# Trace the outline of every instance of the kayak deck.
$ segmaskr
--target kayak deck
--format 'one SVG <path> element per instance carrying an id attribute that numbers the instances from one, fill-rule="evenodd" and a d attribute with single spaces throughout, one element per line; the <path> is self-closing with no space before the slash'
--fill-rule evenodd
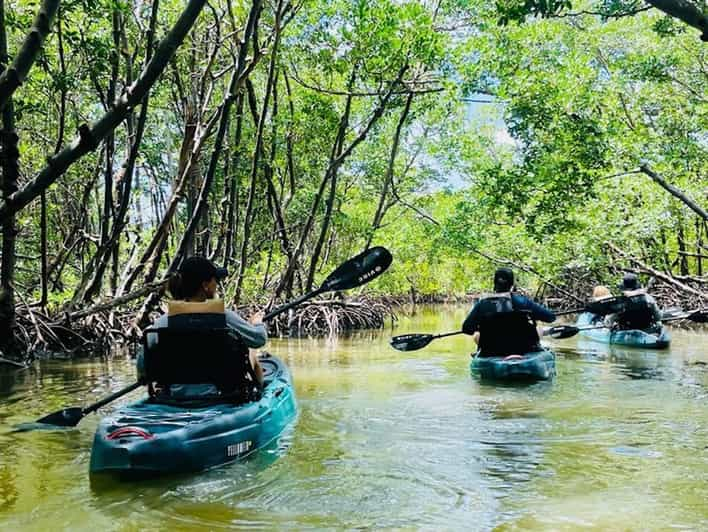
<path id="1" fill-rule="evenodd" d="M 529 382 L 552 379 L 556 374 L 555 355 L 551 350 L 543 348 L 539 351 L 529 352 L 522 355 L 492 356 L 480 356 L 479 351 L 472 356 L 470 367 L 471 373 L 485 380 L 508 381 L 524 381 Z"/>
<path id="2" fill-rule="evenodd" d="M 609 328 L 595 329 L 580 331 L 581 335 L 594 341 L 608 344 L 647 349 L 665 349 L 670 346 L 671 338 L 669 332 L 663 325 L 658 333 L 635 329 L 636 330 L 610 330 Z M 590 313 L 583 313 L 578 316 L 576 326 L 581 327 L 596 324 L 598 317 Z"/>
<path id="3" fill-rule="evenodd" d="M 260 359 L 265 373 L 265 384 L 261 399 L 241 405 L 219 404 L 191 408 L 155 403 L 145 399 L 123 407 L 101 420 L 95 435 L 91 455 L 90 474 L 108 474 L 124 478 L 148 477 L 169 473 L 195 472 L 224 464 L 245 457 L 276 439 L 296 416 L 296 406 L 290 374 L 284 363 L 276 357 L 269 356 Z"/>

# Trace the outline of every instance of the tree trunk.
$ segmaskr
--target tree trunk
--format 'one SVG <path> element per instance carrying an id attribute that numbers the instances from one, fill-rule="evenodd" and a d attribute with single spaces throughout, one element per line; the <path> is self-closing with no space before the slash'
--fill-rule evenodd
<path id="1" fill-rule="evenodd" d="M 47 165 L 36 177 L 4 201 L 0 208 L 0 222 L 5 224 L 8 217 L 22 209 L 37 197 L 68 170 L 71 165 L 86 154 L 95 149 L 126 117 L 136 105 L 142 101 L 164 70 L 176 50 L 192 27 L 207 0 L 190 0 L 175 24 L 160 42 L 152 59 L 134 84 L 119 97 L 114 108 L 107 112 L 91 127 L 85 124 L 80 127 L 78 136 L 72 143 L 55 156 L 49 158 Z"/>
<path id="2" fill-rule="evenodd" d="M 104 274 L 108 264 L 108 259 L 112 258 L 113 263 L 111 285 L 113 294 L 117 293 L 118 258 L 120 237 L 127 223 L 127 217 L 130 204 L 135 167 L 143 138 L 149 105 L 149 94 L 143 99 L 135 131 L 133 131 L 132 121 L 128 121 L 128 137 L 133 139 L 128 152 L 127 158 L 118 174 L 116 181 L 118 193 L 118 199 L 109 237 L 102 244 L 96 252 L 93 262 L 95 271 L 92 281 L 83 297 L 83 302 L 88 303 L 100 290 Z M 150 25 L 147 37 L 145 64 L 150 61 L 152 54 L 159 1 L 155 0 L 153 4 Z M 116 35 L 115 40 L 116 45 L 120 47 L 121 35 Z M 130 69 L 126 77 L 131 78 Z"/>
<path id="3" fill-rule="evenodd" d="M 661 176 L 655 172 L 644 162 L 640 167 L 641 172 L 648 176 L 658 184 L 689 207 L 704 220 L 708 221 L 708 212 L 701 207 L 683 192 L 669 183 Z"/>
<path id="4" fill-rule="evenodd" d="M 66 123 L 66 113 L 67 91 L 65 79 L 66 71 L 66 66 L 64 53 L 61 17 L 57 19 L 57 42 L 60 70 L 62 81 L 60 85 L 60 97 L 58 119 L 59 117 L 59 125 L 57 139 L 54 151 L 55 156 L 59 151 L 64 142 L 64 138 Z M 46 190 L 41 195 L 40 234 L 41 274 L 40 278 L 41 288 L 40 306 L 44 308 L 48 301 L 48 290 L 49 276 L 47 236 L 47 215 Z"/>
<path id="5" fill-rule="evenodd" d="M 42 5 L 24 42 L 12 64 L 0 73 L 0 110 L 9 101 L 15 91 L 24 81 L 38 55 L 44 40 L 50 32 L 53 19 L 56 14 L 60 4 L 60 0 L 45 0 Z M 3 67 L 9 64 L 9 58 L 7 54 L 6 37 L 4 35 L 5 43 L 4 58 L 2 62 Z M 3 32 L 5 31 L 3 18 Z"/>
<path id="6" fill-rule="evenodd" d="M 685 276 L 689 275 L 688 264 L 688 259 L 686 255 L 687 248 L 686 247 L 686 241 L 684 228 L 683 223 L 683 219 L 680 213 L 677 217 L 677 242 L 679 250 L 679 259 L 680 275 Z"/>
<path id="7" fill-rule="evenodd" d="M 235 293 L 235 304 L 239 303 L 247 262 L 247 252 L 250 238 L 252 218 L 260 155 L 262 150 L 264 129 L 271 94 L 275 77 L 276 63 L 281 34 L 281 18 L 283 4 L 282 0 L 280 0 L 276 8 L 274 29 L 275 35 L 271 56 L 262 110 L 257 126 L 257 130 L 251 168 L 251 182 L 244 220 L 244 230 L 241 244 L 240 261 Z"/>
<path id="8" fill-rule="evenodd" d="M 15 216 L 11 214 L 5 219 L 2 232 L 2 262 L 0 266 L 0 348 L 7 353 L 15 347 L 14 335 L 15 317 L 15 305 L 14 282 L 16 255 L 16 237 L 17 233 Z M 9 95 L 2 110 L 2 129 L 0 133 L 0 145 L 2 149 L 0 165 L 2 172 L 0 187 L 1 195 L 5 201 L 18 189 L 19 163 L 18 138 L 15 128 L 14 105 Z M 4 0 L 0 0 L 0 69 L 8 64 L 8 56 Z M 5 76 L 5 72 L 1 72 L 0 79 Z"/>
<path id="9" fill-rule="evenodd" d="M 209 192 L 220 156 L 225 134 L 228 127 L 231 107 L 238 91 L 242 86 L 251 70 L 257 62 L 259 57 L 257 50 L 252 61 L 247 65 L 248 61 L 246 56 L 247 44 L 251 35 L 255 34 L 261 10 L 260 0 L 254 0 L 246 26 L 244 41 L 239 51 L 236 68 L 233 74 L 226 97 L 222 103 L 220 112 L 216 115 L 219 119 L 219 126 L 208 168 L 204 178 L 197 202 L 187 226 L 177 247 L 177 251 L 170 262 L 167 273 L 168 275 L 176 271 L 183 259 L 190 241 L 206 207 Z M 151 294 L 144 303 L 135 321 L 138 326 L 145 326 L 151 308 L 157 301 L 157 294 Z M 157 262 L 153 261 L 151 274 L 156 274 Z M 162 249 L 166 240 L 163 240 Z"/>
<path id="10" fill-rule="evenodd" d="M 702 12 L 698 5 L 686 0 L 646 0 L 647 3 L 671 16 L 679 19 L 691 26 L 701 31 L 701 39 L 708 42 L 708 16 L 705 11 L 705 4 Z"/>
<path id="11" fill-rule="evenodd" d="M 375 233 L 381 225 L 385 214 L 385 208 L 388 191 L 393 179 L 395 166 L 395 162 L 400 143 L 401 133 L 410 111 L 414 93 L 410 92 L 406 100 L 405 106 L 397 125 L 393 140 L 386 174 L 381 194 L 370 232 L 364 249 L 368 250 L 371 245 Z"/>
<path id="12" fill-rule="evenodd" d="M 225 179 L 230 180 L 228 199 L 227 219 L 226 220 L 227 227 L 225 237 L 223 260 L 224 267 L 232 261 L 234 234 L 234 230 L 237 226 L 236 221 L 236 213 L 238 206 L 239 176 L 240 148 L 242 133 L 244 96 L 241 90 L 238 95 L 237 108 L 237 116 L 236 129 L 233 142 L 230 149 L 234 151 L 234 159 L 230 164 L 232 176 L 225 175 Z"/>
<path id="13" fill-rule="evenodd" d="M 378 122 L 386 109 L 390 100 L 408 68 L 408 64 L 400 69 L 396 78 L 390 83 L 387 91 L 381 98 L 371 117 L 364 128 L 345 150 L 342 150 L 344 132 L 341 136 L 341 142 L 331 161 L 327 172 L 331 180 L 331 187 L 327 202 L 325 215 L 319 237 L 315 246 L 311 260 L 305 290 L 310 291 L 314 283 L 314 276 L 329 226 L 336 193 L 337 174 L 339 169 L 347 157 L 351 154 L 358 144 L 365 140 L 372 127 Z M 348 99 L 351 99 L 351 89 L 350 87 Z"/>
<path id="14" fill-rule="evenodd" d="M 294 131 L 293 130 L 295 120 L 294 116 L 295 114 L 291 88 L 289 78 L 285 70 L 283 74 L 285 84 L 288 102 L 289 117 L 288 121 L 286 139 L 287 169 L 289 188 L 288 194 L 283 201 L 284 210 L 288 206 L 295 194 L 296 183 L 295 176 L 295 172 L 293 140 Z"/>
<path id="15" fill-rule="evenodd" d="M 703 266 L 702 262 L 703 256 L 701 252 L 703 245 L 703 226 L 700 221 L 701 220 L 696 219 L 695 225 L 696 231 L 696 255 L 697 253 L 696 262 L 696 272 L 699 277 L 703 275 Z"/>

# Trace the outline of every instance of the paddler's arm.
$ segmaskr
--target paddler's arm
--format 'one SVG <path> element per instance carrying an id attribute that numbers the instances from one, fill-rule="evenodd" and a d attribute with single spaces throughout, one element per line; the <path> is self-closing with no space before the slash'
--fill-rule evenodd
<path id="1" fill-rule="evenodd" d="M 653 296 L 647 294 L 647 301 L 651 309 L 652 313 L 653 319 L 656 323 L 660 323 L 662 318 L 662 313 L 657 304 Z"/>
<path id="2" fill-rule="evenodd" d="M 513 294 L 512 297 L 515 309 L 530 312 L 532 318 L 536 321 L 540 321 L 550 323 L 556 320 L 555 314 L 544 306 L 537 303 L 526 296 L 518 294 Z"/>
<path id="3" fill-rule="evenodd" d="M 267 341 L 267 331 L 265 325 L 261 322 L 254 324 L 244 319 L 236 313 L 232 311 L 226 311 L 226 315 L 227 325 L 240 334 L 246 344 L 250 348 L 258 348 L 264 346 Z"/>
<path id="4" fill-rule="evenodd" d="M 478 330 L 479 326 L 477 314 L 478 314 L 477 307 L 476 303 L 464 321 L 462 326 L 462 330 L 464 334 L 473 335 Z"/>

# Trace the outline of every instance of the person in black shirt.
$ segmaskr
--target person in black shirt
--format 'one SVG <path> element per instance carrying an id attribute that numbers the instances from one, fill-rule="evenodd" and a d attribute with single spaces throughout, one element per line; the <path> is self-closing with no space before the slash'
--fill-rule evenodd
<path id="1" fill-rule="evenodd" d="M 514 285 L 514 275 L 510 268 L 498 268 L 494 276 L 494 289 L 495 293 L 478 301 L 474 306 L 464 321 L 462 329 L 465 334 L 473 335 L 478 345 L 481 356 L 505 356 L 511 354 L 522 354 L 540 349 L 540 342 L 535 321 L 551 322 L 555 320 L 555 315 L 552 311 L 521 294 L 513 293 Z"/>

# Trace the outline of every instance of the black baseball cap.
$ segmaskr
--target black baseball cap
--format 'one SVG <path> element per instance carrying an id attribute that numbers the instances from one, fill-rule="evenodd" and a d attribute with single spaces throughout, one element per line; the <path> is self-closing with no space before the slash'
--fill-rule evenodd
<path id="1" fill-rule="evenodd" d="M 624 275 L 622 283 L 619 286 L 620 289 L 624 291 L 629 291 L 641 289 L 642 287 L 636 274 L 628 273 Z"/>
<path id="2" fill-rule="evenodd" d="M 512 270 L 508 268 L 503 267 L 496 270 L 494 277 L 494 287 L 495 291 L 506 291 L 511 290 L 514 284 L 514 275 Z"/>
<path id="3" fill-rule="evenodd" d="M 216 266 L 209 260 L 202 256 L 192 256 L 183 261 L 178 271 L 183 277 L 187 277 L 195 281 L 200 282 L 208 281 L 213 278 L 221 280 L 228 276 L 228 272 L 226 268 L 221 268 Z"/>

